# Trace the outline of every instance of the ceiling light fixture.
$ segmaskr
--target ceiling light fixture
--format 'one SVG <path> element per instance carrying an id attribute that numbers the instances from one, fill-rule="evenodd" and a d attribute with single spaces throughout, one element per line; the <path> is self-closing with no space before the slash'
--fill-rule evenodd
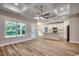
<path id="1" fill-rule="evenodd" d="M 42 20 L 46 18 L 40 17 L 36 16 L 38 17 L 34 17 L 34 19 L 39 20 L 41 19 Z"/>
<path id="2" fill-rule="evenodd" d="M 61 10 L 64 10 L 62 7 Z"/>
<path id="3" fill-rule="evenodd" d="M 18 5 L 18 3 L 14 3 L 14 5 Z"/>

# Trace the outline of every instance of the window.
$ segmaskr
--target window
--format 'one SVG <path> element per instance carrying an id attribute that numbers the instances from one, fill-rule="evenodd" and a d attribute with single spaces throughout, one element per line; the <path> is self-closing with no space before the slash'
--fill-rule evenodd
<path id="1" fill-rule="evenodd" d="M 22 31 L 22 35 L 26 34 L 25 33 L 26 27 L 25 29 L 25 24 L 21 24 L 22 28 L 21 26 Z"/>
<path id="2" fill-rule="evenodd" d="M 24 36 L 26 33 L 26 27 L 24 23 L 19 23 L 12 21 L 6 21 L 5 24 L 5 36 L 8 37 L 13 37 L 20 36 Z"/>
<path id="3" fill-rule="evenodd" d="M 21 35 L 21 28 L 20 30 L 21 26 L 20 23 L 17 23 L 17 34 L 18 36 Z"/>
<path id="4" fill-rule="evenodd" d="M 17 35 L 21 36 L 25 35 L 26 31 L 26 29 L 25 24 L 21 23 L 18 23 L 17 26 L 17 33 L 18 31 Z"/>

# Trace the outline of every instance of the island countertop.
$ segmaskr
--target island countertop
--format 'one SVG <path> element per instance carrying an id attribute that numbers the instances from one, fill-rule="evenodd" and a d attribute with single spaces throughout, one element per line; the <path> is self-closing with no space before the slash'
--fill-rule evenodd
<path id="1" fill-rule="evenodd" d="M 59 38 L 64 34 L 62 33 L 44 33 L 44 38 L 53 39 L 59 40 Z"/>

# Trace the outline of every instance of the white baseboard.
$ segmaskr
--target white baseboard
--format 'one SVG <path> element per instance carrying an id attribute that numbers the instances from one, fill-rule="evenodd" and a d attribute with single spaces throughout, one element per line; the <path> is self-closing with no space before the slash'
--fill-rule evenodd
<path id="1" fill-rule="evenodd" d="M 0 47 L 3 46 L 9 45 L 12 44 L 18 43 L 30 40 L 32 40 L 32 38 L 28 38 L 28 39 L 19 40 L 13 41 L 4 41 L 4 40 L 0 42 Z"/>
<path id="2" fill-rule="evenodd" d="M 70 41 L 68 42 L 75 43 L 79 44 L 79 42 L 75 41 Z"/>

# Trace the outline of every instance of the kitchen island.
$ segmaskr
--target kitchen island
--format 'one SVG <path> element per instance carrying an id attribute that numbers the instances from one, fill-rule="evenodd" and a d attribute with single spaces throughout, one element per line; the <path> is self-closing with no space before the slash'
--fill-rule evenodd
<path id="1" fill-rule="evenodd" d="M 62 36 L 63 38 L 63 33 L 44 33 L 44 38 L 51 39 L 59 40 Z"/>

